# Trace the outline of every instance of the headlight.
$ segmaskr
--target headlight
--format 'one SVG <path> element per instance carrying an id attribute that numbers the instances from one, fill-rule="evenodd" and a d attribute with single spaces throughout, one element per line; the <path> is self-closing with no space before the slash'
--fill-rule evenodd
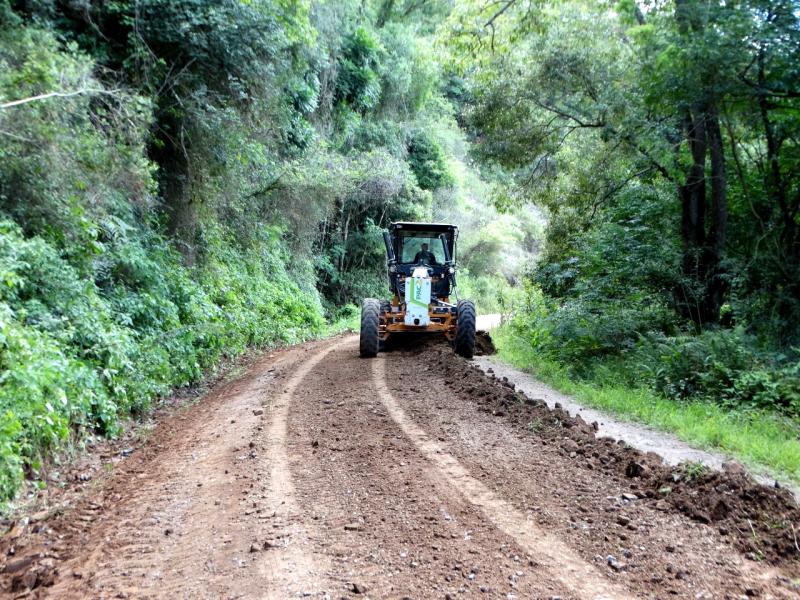
<path id="1" fill-rule="evenodd" d="M 394 273 L 398 270 L 397 269 L 396 265 L 390 265 L 389 268 L 389 272 Z"/>
<path id="2" fill-rule="evenodd" d="M 448 271 L 450 274 L 454 274 L 455 272 L 455 268 L 453 267 L 449 267 Z"/>

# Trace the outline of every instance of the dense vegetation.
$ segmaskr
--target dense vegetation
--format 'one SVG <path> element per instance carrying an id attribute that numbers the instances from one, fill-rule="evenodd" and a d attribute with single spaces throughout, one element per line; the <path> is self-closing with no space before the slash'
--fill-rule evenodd
<path id="1" fill-rule="evenodd" d="M 491 0 L 217 0 L 0 0 L 0 498 L 11 499 L 24 479 L 41 480 L 44 458 L 89 434 L 115 435 L 126 415 L 144 412 L 158 398 L 250 347 L 297 341 L 343 328 L 361 298 L 386 293 L 381 229 L 391 220 L 442 220 L 460 224 L 461 295 L 475 297 L 484 310 L 514 313 L 511 335 L 529 361 L 563 370 L 572 379 L 647 390 L 649 401 L 698 401 L 746 420 L 767 410 L 782 417 L 780 433 L 795 432 L 800 408 L 800 150 L 800 29 L 796 4 L 790 0 L 495 1 Z"/>
<path id="2" fill-rule="evenodd" d="M 796 437 L 800 402 L 800 12 L 793 0 L 755 0 L 699 2 L 683 0 L 525 2 L 476 0 L 459 4 L 449 22 L 454 63 L 467 78 L 470 97 L 464 119 L 474 138 L 474 152 L 484 163 L 509 175 L 503 201 L 533 200 L 547 211 L 548 224 L 541 257 L 527 278 L 527 302 L 517 310 L 512 329 L 530 348 L 526 355 L 545 369 L 559 366 L 575 379 L 632 389 L 645 387 L 658 398 L 708 402 L 746 421 L 764 409 L 794 418 L 789 437 Z"/>

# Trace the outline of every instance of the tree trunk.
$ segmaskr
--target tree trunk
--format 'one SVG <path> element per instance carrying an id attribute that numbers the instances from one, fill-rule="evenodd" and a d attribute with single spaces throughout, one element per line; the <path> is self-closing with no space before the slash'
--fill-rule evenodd
<path id="1" fill-rule="evenodd" d="M 758 79 L 757 100 L 766 142 L 766 150 L 767 168 L 765 174 L 765 188 L 770 199 L 769 206 L 776 202 L 780 211 L 779 253 L 776 257 L 776 265 L 784 280 L 778 287 L 776 313 L 783 319 L 790 321 L 796 319 L 796 298 L 800 296 L 800 232 L 797 221 L 797 215 L 800 208 L 800 191 L 790 200 L 787 188 L 787 179 L 781 169 L 780 156 L 782 141 L 776 131 L 770 116 L 770 103 L 765 71 L 765 52 L 763 46 L 757 54 L 757 75 Z"/>
<path id="2" fill-rule="evenodd" d="M 198 224 L 197 206 L 194 204 L 191 192 L 191 181 L 192 177 L 186 130 L 186 126 L 180 118 L 176 118 L 159 113 L 157 117 L 159 128 L 162 133 L 162 145 L 151 145 L 150 156 L 159 167 L 158 177 L 160 194 L 163 199 L 168 229 L 187 265 L 193 265 L 197 259 L 196 243 Z"/>
<path id="3" fill-rule="evenodd" d="M 798 242 L 798 235 L 796 219 L 797 210 L 796 203 L 791 207 L 788 198 L 786 182 L 781 171 L 780 162 L 780 153 L 781 141 L 777 136 L 769 114 L 770 108 L 766 90 L 765 60 L 763 47 L 758 53 L 758 103 L 766 140 L 768 165 L 766 187 L 770 195 L 776 200 L 781 212 L 782 229 L 781 234 L 781 241 L 785 251 L 785 258 L 796 264 L 800 252 Z"/>
<path id="4" fill-rule="evenodd" d="M 716 104 L 714 89 L 696 89 L 695 102 L 684 116 L 684 129 L 692 160 L 684 183 L 677 188 L 682 207 L 683 275 L 685 279 L 679 294 L 678 304 L 683 314 L 700 326 L 718 321 L 727 286 L 721 266 L 725 248 L 728 212 L 727 203 L 727 178 L 725 164 L 724 147 Z M 687 0 L 675 0 L 675 17 L 679 32 L 689 45 L 693 42 L 690 38 L 702 35 L 705 26 L 702 13 L 694 2 Z M 706 158 L 710 153 L 711 206 L 707 201 Z"/>
<path id="5" fill-rule="evenodd" d="M 685 136 L 689 145 L 692 163 L 688 170 L 685 181 L 678 188 L 682 211 L 682 236 L 683 248 L 682 269 L 685 280 L 679 303 L 683 315 L 702 325 L 704 320 L 703 301 L 698 296 L 697 282 L 702 281 L 701 258 L 705 244 L 706 189 L 705 184 L 706 135 L 704 119 L 702 111 L 687 111 L 684 120 Z"/>
<path id="6" fill-rule="evenodd" d="M 711 204 L 708 236 L 706 246 L 704 265 L 706 283 L 705 320 L 711 322 L 719 321 L 720 311 L 728 285 L 721 266 L 726 240 L 728 215 L 727 196 L 727 176 L 722 135 L 716 107 L 712 104 L 706 111 L 706 130 L 710 154 L 711 176 Z"/>

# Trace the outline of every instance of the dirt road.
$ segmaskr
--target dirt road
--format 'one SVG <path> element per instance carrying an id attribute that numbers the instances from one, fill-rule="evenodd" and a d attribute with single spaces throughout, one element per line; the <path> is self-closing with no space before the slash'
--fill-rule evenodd
<path id="1" fill-rule="evenodd" d="M 440 346 L 394 351 L 369 361 L 357 358 L 357 338 L 349 336 L 280 351 L 253 365 L 244 377 L 221 386 L 200 402 L 163 420 L 143 444 L 105 475 L 83 485 L 62 508 L 47 513 L 4 537 L 2 582 L 6 595 L 60 598 L 565 598 L 797 598 L 798 555 L 792 545 L 798 514 L 785 493 L 751 485 L 738 471 L 715 475 L 680 472 L 659 465 L 656 458 L 595 437 L 591 426 L 514 392 Z"/>

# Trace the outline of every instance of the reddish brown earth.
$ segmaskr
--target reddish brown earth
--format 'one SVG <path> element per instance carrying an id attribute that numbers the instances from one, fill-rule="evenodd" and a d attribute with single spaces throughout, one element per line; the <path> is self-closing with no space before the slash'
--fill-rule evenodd
<path id="1" fill-rule="evenodd" d="M 358 358 L 355 336 L 289 348 L 256 362 L 242 378 L 221 385 L 195 404 L 165 416 L 124 460 L 99 460 L 89 479 L 50 493 L 34 515 L 12 522 L 0 545 L 0 588 L 6 597 L 89 598 L 565 598 L 798 598 L 800 512 L 786 492 L 756 485 L 735 467 L 720 475 L 663 467 L 658 459 L 595 436 L 592 426 L 518 394 L 507 385 L 487 377 L 440 345 L 404 346 L 370 361 Z"/>

